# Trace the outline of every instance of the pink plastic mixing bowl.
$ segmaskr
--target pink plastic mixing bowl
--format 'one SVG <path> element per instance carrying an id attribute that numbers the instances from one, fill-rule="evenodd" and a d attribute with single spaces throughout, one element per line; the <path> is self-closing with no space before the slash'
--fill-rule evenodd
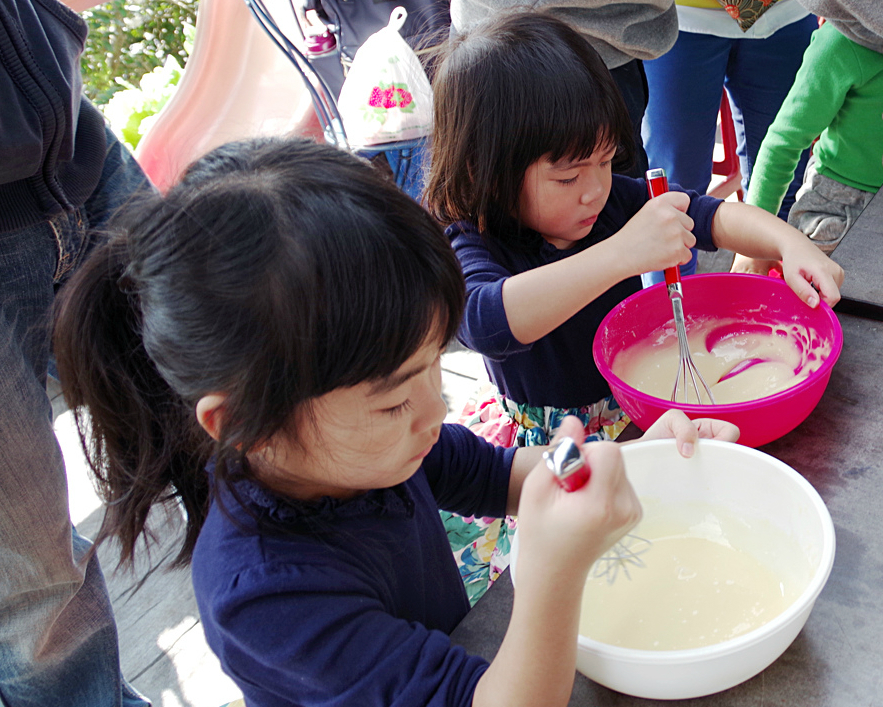
<path id="1" fill-rule="evenodd" d="M 617 401 L 639 428 L 646 430 L 662 413 L 671 408 L 682 409 L 690 418 L 712 417 L 735 423 L 741 430 L 740 444 L 755 447 L 770 442 L 789 432 L 806 419 L 822 396 L 842 347 L 843 338 L 840 324 L 830 307 L 824 304 L 815 309 L 808 308 L 782 280 L 764 276 L 719 273 L 691 276 L 683 279 L 684 307 L 689 332 L 691 319 L 743 319 L 747 322 L 775 325 L 801 324 L 813 333 L 812 339 L 830 346 L 830 352 L 818 370 L 793 387 L 763 398 L 745 402 L 712 406 L 671 402 L 645 394 L 624 382 L 610 369 L 617 354 L 638 342 L 646 341 L 651 332 L 672 319 L 672 307 L 664 284 L 659 284 L 634 294 L 615 307 L 602 321 L 593 344 L 593 355 L 600 372 L 607 381 Z"/>

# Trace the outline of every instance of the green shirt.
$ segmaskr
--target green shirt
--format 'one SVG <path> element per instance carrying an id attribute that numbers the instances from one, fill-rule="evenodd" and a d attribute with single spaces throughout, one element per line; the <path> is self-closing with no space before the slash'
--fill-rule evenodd
<path id="1" fill-rule="evenodd" d="M 875 192 L 883 185 L 883 54 L 857 44 L 838 32 L 829 22 L 814 33 L 793 86 L 764 138 L 751 177 L 747 202 L 777 214 L 787 189 L 793 178 L 800 155 L 820 135 L 814 149 L 819 173 L 841 183 L 864 191 Z"/>

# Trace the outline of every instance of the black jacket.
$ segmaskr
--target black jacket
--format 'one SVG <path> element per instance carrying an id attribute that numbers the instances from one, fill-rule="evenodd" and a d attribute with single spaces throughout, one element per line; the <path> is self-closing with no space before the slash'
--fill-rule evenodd
<path id="1" fill-rule="evenodd" d="M 106 146 L 103 117 L 83 95 L 79 63 L 87 32 L 86 24 L 75 12 L 55 0 L 0 0 L 0 232 L 19 229 L 81 206 L 93 191 L 100 177 Z"/>

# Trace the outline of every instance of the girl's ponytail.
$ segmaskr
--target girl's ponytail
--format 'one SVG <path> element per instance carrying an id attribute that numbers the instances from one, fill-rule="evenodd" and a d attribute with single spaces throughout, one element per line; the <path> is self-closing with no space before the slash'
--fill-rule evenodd
<path id="1" fill-rule="evenodd" d="M 115 535 L 121 543 L 120 564 L 131 563 L 136 542 L 145 529 L 148 515 L 153 504 L 178 500 L 183 504 L 188 519 L 185 541 L 174 563 L 180 566 L 188 561 L 208 507 L 209 484 L 204 468 L 210 449 L 208 436 L 199 428 L 192 410 L 166 383 L 147 354 L 141 336 L 142 323 L 138 296 L 127 287 L 128 246 L 124 237 L 117 237 L 97 249 L 59 293 L 56 303 L 54 349 L 66 401 L 73 411 L 80 439 L 107 509 L 95 544 Z"/>
<path id="2" fill-rule="evenodd" d="M 431 337 L 445 342 L 455 333 L 464 305 L 464 285 L 458 262 L 437 223 L 415 202 L 363 160 L 335 148 L 310 141 L 264 138 L 221 146 L 196 162 L 164 197 L 155 196 L 128 205 L 117 224 L 120 234 L 92 254 L 60 293 L 56 318 L 55 350 L 65 396 L 75 415 L 85 451 L 108 507 L 98 540 L 115 535 L 120 540 L 122 562 L 130 561 L 153 503 L 179 500 L 187 512 L 186 538 L 176 563 L 188 561 L 208 511 L 209 491 L 214 488 L 222 513 L 228 490 L 261 529 L 273 521 L 253 514 L 238 495 L 239 481 L 262 482 L 260 463 L 252 464 L 248 454 L 272 444 L 278 434 L 297 445 L 301 423 L 311 420 L 310 402 L 333 390 L 385 378 L 400 368 Z M 217 444 L 199 426 L 193 408 L 206 395 L 224 395 Z M 205 469 L 211 452 L 217 454 L 211 475 Z"/>

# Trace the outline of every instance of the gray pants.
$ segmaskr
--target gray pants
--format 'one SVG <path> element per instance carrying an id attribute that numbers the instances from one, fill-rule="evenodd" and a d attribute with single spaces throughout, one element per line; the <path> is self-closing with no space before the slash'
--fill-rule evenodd
<path id="1" fill-rule="evenodd" d="M 816 169 L 816 161 L 814 156 L 809 159 L 802 185 L 797 193 L 795 203 L 788 216 L 788 223 L 806 234 L 826 255 L 831 253 L 873 197 L 874 193 L 848 186 L 818 173 Z"/>

